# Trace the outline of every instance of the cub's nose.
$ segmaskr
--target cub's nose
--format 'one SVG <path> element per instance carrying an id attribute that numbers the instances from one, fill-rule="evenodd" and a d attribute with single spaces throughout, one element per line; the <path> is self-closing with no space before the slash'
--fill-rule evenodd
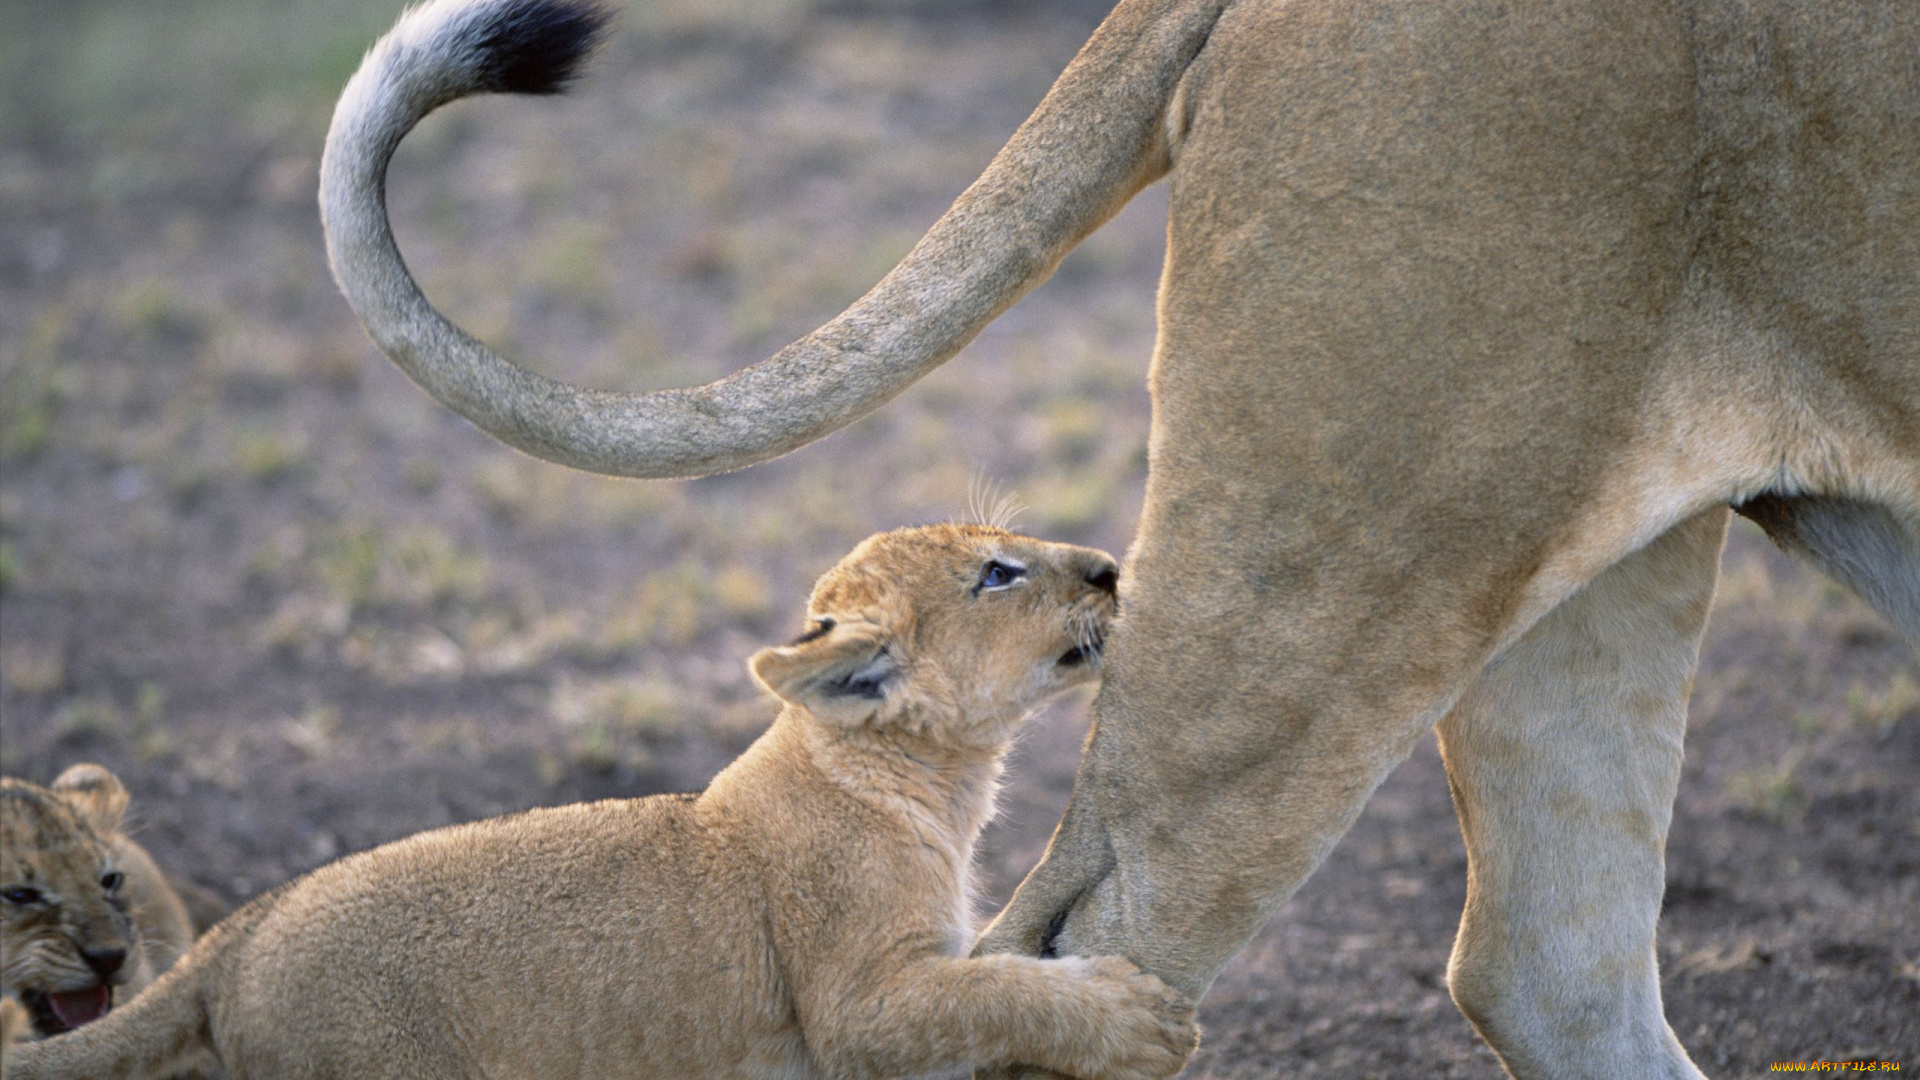
<path id="1" fill-rule="evenodd" d="M 122 968 L 127 957 L 127 949 L 117 947 L 94 950 L 81 950 L 81 957 L 90 969 L 103 980 L 109 979 Z"/>
<path id="2" fill-rule="evenodd" d="M 1112 558 L 1103 556 L 1100 560 L 1093 563 L 1086 572 L 1085 579 L 1089 584 L 1111 596 L 1117 595 L 1117 582 L 1118 566 Z"/>

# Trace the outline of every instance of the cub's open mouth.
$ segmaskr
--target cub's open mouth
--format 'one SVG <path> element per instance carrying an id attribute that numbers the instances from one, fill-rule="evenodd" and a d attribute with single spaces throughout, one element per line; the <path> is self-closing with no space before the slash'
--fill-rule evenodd
<path id="1" fill-rule="evenodd" d="M 1104 641 L 1104 631 L 1096 627 L 1091 631 L 1087 640 L 1062 655 L 1056 663 L 1062 667 L 1075 667 L 1100 657 Z"/>
<path id="2" fill-rule="evenodd" d="M 56 993 L 24 991 L 19 998 L 31 1016 L 36 1032 L 43 1036 L 50 1036 L 69 1031 L 94 1021 L 107 1014 L 112 1007 L 112 992 L 109 986 L 102 984 L 87 989 Z"/>

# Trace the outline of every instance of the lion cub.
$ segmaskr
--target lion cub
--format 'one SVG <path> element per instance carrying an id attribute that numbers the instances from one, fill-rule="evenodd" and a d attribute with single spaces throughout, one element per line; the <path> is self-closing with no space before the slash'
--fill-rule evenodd
<path id="1" fill-rule="evenodd" d="M 1104 554 L 984 527 L 941 525 L 872 536 L 816 584 L 804 637 L 752 657 L 752 674 L 785 703 L 773 725 L 701 794 L 568 805 L 427 832 L 332 864 L 254 902 L 220 925 L 152 992 L 84 1031 L 18 1051 L 5 1062 L 5 1080 L 152 1076 L 179 1053 L 208 1044 L 233 1077 L 317 1078 L 594 1077 L 899 1077 L 962 1067 L 1030 1063 L 1074 1076 L 1147 1080 L 1176 1073 L 1195 1041 L 1191 1004 L 1122 958 L 964 957 L 972 933 L 967 884 L 974 840 L 989 817 L 1002 757 L 1021 721 L 1047 697 L 1096 678 L 1102 632 L 1115 607 L 1115 563 Z"/>
<path id="2" fill-rule="evenodd" d="M 0 958 L 0 1002 L 0 1042 L 58 1034 L 95 1021 L 148 986 L 191 945 L 195 933 L 187 908 L 145 851 L 120 831 L 129 795 L 113 773 L 96 764 L 77 764 L 64 771 L 49 788 L 10 778 L 0 779 Z"/>

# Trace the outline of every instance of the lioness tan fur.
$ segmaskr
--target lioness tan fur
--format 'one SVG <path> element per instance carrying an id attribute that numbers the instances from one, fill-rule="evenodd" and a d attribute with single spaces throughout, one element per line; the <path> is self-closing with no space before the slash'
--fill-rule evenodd
<path id="1" fill-rule="evenodd" d="M 1048 697 L 1096 677 L 1100 637 L 1114 608 L 1114 562 L 1103 553 L 976 526 L 935 526 L 884 534 L 867 540 L 816 585 L 803 638 L 753 657 L 753 676 L 785 701 L 776 723 L 699 796 L 664 796 L 545 809 L 421 834 L 332 864 L 241 909 L 137 1003 L 78 1033 L 13 1053 L 6 1079 L 148 1077 L 183 1050 L 206 1045 L 235 1079 L 341 1077 L 905 1077 L 961 1066 L 1040 1062 L 1074 1076 L 1145 1080 L 1175 1073 L 1195 1040 L 1188 1002 L 1122 958 L 964 957 L 973 936 L 967 883 L 974 841 L 990 814 L 1002 757 L 1022 719 Z"/>
<path id="2" fill-rule="evenodd" d="M 0 779 L 0 988 L 9 1003 L 0 1019 L 0 1041 L 56 1034 L 95 1020 L 140 993 L 189 948 L 196 934 L 185 905 L 145 850 L 120 830 L 129 799 L 125 788 L 111 772 L 96 764 L 77 764 L 65 770 L 49 788 L 11 778 Z"/>
<path id="3" fill-rule="evenodd" d="M 423 299 L 395 249 L 380 194 L 390 152 L 421 114 L 467 92 L 556 90 L 599 26 L 588 9 L 555 0 L 441 0 L 408 17 L 376 48 L 341 98 L 323 160 L 321 202 L 335 276 L 381 348 L 439 399 L 500 438 L 551 461 L 634 476 L 694 475 L 738 467 L 792 449 L 873 409 L 951 355 L 1141 187 L 1165 176 L 1172 185 L 1146 498 L 1086 760 L 1055 842 L 980 949 L 1124 954 L 1196 994 L 1319 863 L 1383 776 L 1437 724 L 1471 857 L 1469 893 L 1450 973 L 1453 997 L 1517 1077 L 1699 1077 L 1662 1017 L 1654 940 L 1687 697 L 1730 506 L 1843 582 L 1920 641 L 1920 123 L 1920 3 L 1890 0 L 1123 0 L 1004 149 L 902 263 L 846 312 L 768 361 L 707 387 L 633 395 L 579 390 L 522 371 L 454 328 Z"/>

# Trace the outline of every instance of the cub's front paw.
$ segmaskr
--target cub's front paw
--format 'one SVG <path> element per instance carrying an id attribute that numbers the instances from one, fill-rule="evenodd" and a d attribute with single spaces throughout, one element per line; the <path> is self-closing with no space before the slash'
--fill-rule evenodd
<path id="1" fill-rule="evenodd" d="M 1085 960 L 1090 980 L 1112 1003 L 1117 1017 L 1109 1031 L 1102 1062 L 1093 1074 L 1102 1080 L 1161 1080 L 1178 1072 L 1198 1044 L 1199 1030 L 1194 1020 L 1196 1006 L 1190 999 L 1122 957 L 1098 957 Z"/>

